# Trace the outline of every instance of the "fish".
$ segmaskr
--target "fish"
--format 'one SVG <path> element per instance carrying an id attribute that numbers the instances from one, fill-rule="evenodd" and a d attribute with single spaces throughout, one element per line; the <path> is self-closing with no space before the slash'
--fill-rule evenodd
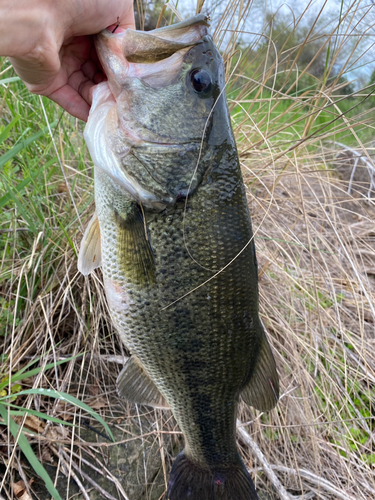
<path id="1" fill-rule="evenodd" d="M 118 34 L 105 30 L 96 36 L 96 50 L 108 80 L 95 87 L 92 105 L 84 136 L 94 164 L 95 202 L 96 210 L 84 233 L 78 258 L 78 268 L 85 276 L 101 265 L 106 295 L 113 323 L 122 341 L 131 354 L 117 380 L 118 393 L 131 402 L 171 410 L 184 436 L 185 448 L 173 461 L 166 494 L 168 500 L 254 500 L 258 498 L 253 482 L 240 456 L 236 442 L 236 421 L 240 400 L 264 412 L 274 408 L 279 398 L 279 384 L 276 364 L 259 315 L 257 262 L 250 215 L 225 93 L 225 70 L 223 60 L 209 32 L 209 18 L 201 14 L 182 22 L 147 32 L 128 29 Z"/>

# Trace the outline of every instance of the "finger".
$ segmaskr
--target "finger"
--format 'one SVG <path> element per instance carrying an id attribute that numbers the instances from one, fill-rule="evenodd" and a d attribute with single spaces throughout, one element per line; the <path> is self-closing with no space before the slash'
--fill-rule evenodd
<path id="1" fill-rule="evenodd" d="M 90 105 L 92 101 L 91 93 L 91 89 L 94 85 L 94 82 L 83 74 L 82 70 L 74 72 L 69 78 L 68 81 L 68 85 L 76 92 Z"/>
<path id="2" fill-rule="evenodd" d="M 66 110 L 70 114 L 75 117 L 84 121 L 87 121 L 89 113 L 90 106 L 82 96 L 74 89 L 69 85 L 67 84 L 55 91 L 51 94 L 46 97 L 48 97 Z M 90 92 L 87 88 L 87 94 Z M 91 85 L 94 86 L 94 85 L 91 81 Z"/>
<path id="3" fill-rule="evenodd" d="M 97 84 L 105 80 L 106 78 L 103 72 L 104 71 L 99 70 L 96 64 L 92 61 L 87 61 L 81 68 L 83 75 L 96 84 Z"/>
<path id="4" fill-rule="evenodd" d="M 89 60 L 83 64 L 81 68 L 82 73 L 88 78 L 93 81 L 95 76 L 99 71 L 97 65 L 91 60 Z"/>
<path id="5" fill-rule="evenodd" d="M 127 11 L 125 11 L 119 19 L 120 24 L 119 28 L 125 29 L 129 28 L 131 29 L 135 29 L 135 17 L 133 5 L 133 2 L 129 2 L 129 7 Z"/>
<path id="6" fill-rule="evenodd" d="M 81 94 L 80 89 L 81 86 L 89 80 L 83 73 L 81 70 L 79 70 L 74 72 L 69 76 L 67 84 L 80 94 Z"/>
<path id="7" fill-rule="evenodd" d="M 107 78 L 104 73 L 98 72 L 95 76 L 93 82 L 94 80 L 94 84 L 98 84 L 106 80 L 107 80 Z M 91 103 L 91 100 L 90 101 Z"/>
<path id="8" fill-rule="evenodd" d="M 135 29 L 135 19 L 134 14 L 133 1 L 129 0 L 108 0 L 108 2 L 96 2 L 96 8 L 93 8 L 90 2 L 86 2 L 86 7 L 84 7 L 79 15 L 75 17 L 72 24 L 65 34 L 65 39 L 71 36 L 96 34 L 110 25 L 116 26 L 118 17 L 121 30 L 129 28 Z M 66 4 L 61 1 L 61 7 L 65 12 Z"/>

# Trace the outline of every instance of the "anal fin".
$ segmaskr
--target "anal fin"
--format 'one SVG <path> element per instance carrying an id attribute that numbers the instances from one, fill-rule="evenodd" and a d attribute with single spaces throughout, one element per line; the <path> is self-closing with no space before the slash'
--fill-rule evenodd
<path id="1" fill-rule="evenodd" d="M 148 375 L 137 358 L 133 355 L 126 363 L 119 375 L 117 381 L 117 390 L 119 395 L 134 403 L 147 405 L 159 408 L 169 408 L 169 406 L 165 399 L 159 391 L 155 384 Z"/>
<path id="2" fill-rule="evenodd" d="M 77 265 L 79 271 L 85 276 L 91 273 L 95 269 L 101 265 L 101 239 L 99 221 L 95 211 L 85 231 L 81 242 Z"/>
<path id="3" fill-rule="evenodd" d="M 262 339 L 257 362 L 250 379 L 242 391 L 241 396 L 245 403 L 261 411 L 268 411 L 275 407 L 279 398 L 279 381 L 275 361 L 272 352 L 262 325 L 259 326 L 263 331 Z"/>

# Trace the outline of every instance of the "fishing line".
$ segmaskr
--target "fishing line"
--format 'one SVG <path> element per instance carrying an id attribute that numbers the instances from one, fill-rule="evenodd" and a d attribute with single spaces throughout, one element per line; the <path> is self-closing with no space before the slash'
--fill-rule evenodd
<path id="1" fill-rule="evenodd" d="M 112 34 L 114 34 L 117 29 L 119 28 L 120 24 L 119 17 L 117 17 L 117 20 L 115 28 L 112 30 Z"/>
<path id="2" fill-rule="evenodd" d="M 258 228 L 254 233 L 252 237 L 235 257 L 227 264 L 204 282 L 180 297 L 168 305 L 161 309 L 163 311 L 167 309 L 189 295 L 205 285 L 210 281 L 215 278 L 226 269 L 239 257 L 252 241 L 261 227 L 271 208 L 271 202 Z M 323 130 L 332 123 L 345 116 L 350 111 L 360 104 L 356 104 L 346 111 L 340 114 L 330 121 L 308 136 L 301 139 L 294 145 L 287 150 L 283 152 L 275 158 L 273 158 L 271 162 L 267 163 L 265 167 L 269 166 L 282 157 L 297 148 L 297 147 L 313 137 Z M 215 103 L 207 120 L 202 139 L 200 152 L 197 164 L 194 170 L 193 177 L 197 170 L 201 155 L 201 151 L 203 146 L 204 134 L 207 126 L 208 120 L 219 99 Z M 201 267 L 207 270 L 209 270 L 197 262 L 193 257 L 188 249 L 185 234 L 185 229 L 183 229 L 184 243 L 187 251 L 192 260 Z M 183 228 L 185 227 L 185 221 L 188 195 L 192 184 L 193 176 L 189 186 L 189 190 L 185 200 L 183 224 Z M 361 102 L 363 102 L 371 96 L 375 91 L 375 90 L 365 97 Z M 226 83 L 219 97 L 219 98 L 227 85 Z M 232 73 L 233 74 L 238 64 L 238 62 Z M 315 115 L 318 111 L 311 113 Z"/>
<path id="3" fill-rule="evenodd" d="M 200 288 L 206 285 L 210 281 L 215 278 L 229 267 L 246 249 L 253 241 L 256 235 L 269 213 L 271 209 L 271 205 L 272 199 L 268 206 L 268 208 L 258 228 L 254 231 L 253 235 L 250 239 L 236 255 L 221 269 L 205 281 L 185 294 L 181 296 L 174 301 L 169 304 L 161 309 L 162 312 L 175 304 Z M 185 199 L 185 203 L 183 219 L 183 235 L 185 247 L 189 255 L 195 263 L 206 270 L 213 272 L 214 271 L 203 266 L 198 262 L 194 258 L 191 254 L 187 246 L 185 232 L 185 220 L 187 205 L 187 201 L 189 192 L 192 184 L 193 178 L 197 170 L 201 155 L 201 151 L 203 146 L 204 136 L 208 121 L 215 107 L 226 87 L 227 83 L 226 83 L 218 98 L 213 107 L 207 119 L 205 128 L 202 137 L 200 153 L 198 159 L 189 187 L 188 192 Z M 238 65 L 242 57 L 240 57 L 230 77 L 232 76 Z"/>
<path id="4" fill-rule="evenodd" d="M 189 193 L 196 173 L 198 168 L 202 153 L 204 138 L 210 117 L 227 86 L 231 78 L 232 78 L 240 63 L 242 58 L 242 51 L 240 50 L 233 53 L 239 52 L 239 58 L 222 90 L 219 95 L 212 108 L 206 121 L 202 136 L 199 154 L 197 162 L 195 168 L 191 177 L 191 179 L 185 199 L 183 219 L 183 239 L 185 248 L 188 253 L 190 257 L 198 266 L 207 271 L 214 272 L 218 270 L 208 268 L 198 262 L 193 256 L 188 247 L 186 238 L 185 223 L 187 209 L 187 205 Z M 253 32 L 251 34 L 262 36 L 268 39 L 273 45 L 276 59 L 276 64 L 278 64 L 278 60 L 276 46 L 274 42 L 267 36 L 261 33 Z M 275 72 L 273 83 L 271 90 L 273 91 L 276 83 L 276 74 Z M 271 195 L 271 203 L 273 199 L 274 201 L 273 191 Z M 265 142 L 267 142 L 263 135 L 262 136 Z M 229 31 L 235 31 L 233 30 L 226 30 Z"/>
<path id="5" fill-rule="evenodd" d="M 270 155 L 273 160 L 273 156 L 272 150 L 267 138 L 261 131 L 253 119 L 240 102 L 233 100 L 237 105 L 241 107 L 241 108 L 247 116 L 250 121 L 252 122 L 254 127 L 259 134 L 263 138 L 264 142 L 267 146 Z M 274 196 L 274 192 L 276 184 L 276 178 L 274 173 L 274 176 L 275 182 L 273 183 L 272 192 L 271 192 L 261 178 L 254 173 L 250 168 L 244 165 L 244 167 L 252 173 L 255 178 L 257 178 L 271 198 L 271 203 L 273 200 L 276 206 L 277 210 L 279 210 L 278 204 Z M 275 162 L 273 162 L 273 173 L 275 169 Z M 246 185 L 244 186 L 248 189 Z"/>
<path id="6" fill-rule="evenodd" d="M 190 182 L 185 199 L 182 226 L 183 224 L 183 239 L 185 248 L 187 252 L 190 257 L 198 266 L 207 271 L 214 272 L 218 270 L 208 268 L 201 264 L 194 258 L 189 249 L 187 244 L 185 226 L 185 222 L 187 210 L 187 206 L 189 194 L 199 165 L 202 153 L 203 145 L 207 127 L 211 116 L 217 104 L 225 91 L 228 81 L 222 89 L 209 114 L 206 121 L 202 135 L 198 157 L 197 162 L 192 174 Z M 229 81 L 241 60 L 242 53 L 240 50 L 240 55 L 239 59 L 230 76 Z"/>

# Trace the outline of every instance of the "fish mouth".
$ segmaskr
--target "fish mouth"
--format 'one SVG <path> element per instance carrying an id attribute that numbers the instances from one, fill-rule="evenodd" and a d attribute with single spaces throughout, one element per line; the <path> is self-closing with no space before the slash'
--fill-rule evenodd
<path id="1" fill-rule="evenodd" d="M 169 138 L 165 136 L 160 136 L 137 122 L 137 126 L 138 130 L 131 130 L 126 126 L 127 122 L 123 123 L 118 116 L 118 112 L 113 109 L 113 113 L 116 123 L 119 127 L 127 144 L 127 148 L 128 150 L 140 148 L 157 149 L 167 151 L 169 148 L 172 152 L 182 148 L 185 150 L 193 148 L 196 149 L 200 143 L 202 145 L 202 137 L 190 137 L 184 140 L 176 141 L 174 137 L 174 142 L 165 140 Z M 109 127 L 106 135 L 110 136 Z M 113 97 L 113 104 L 116 105 L 116 101 Z"/>
<path id="2" fill-rule="evenodd" d="M 195 191 L 198 184 L 197 168 L 189 174 L 190 170 L 200 158 L 199 150 L 202 146 L 202 138 L 198 128 L 193 127 L 189 133 L 179 134 L 172 128 L 164 134 L 157 127 L 149 126 L 143 115 L 138 116 L 133 111 L 136 107 L 137 99 L 133 100 L 138 85 L 147 84 L 143 88 L 152 87 L 154 94 L 164 87 L 169 86 L 180 78 L 186 56 L 192 48 L 209 40 L 208 34 L 209 20 L 207 16 L 200 14 L 186 21 L 147 32 L 129 30 L 113 33 L 107 29 L 96 36 L 95 44 L 100 61 L 108 80 L 96 86 L 93 96 L 93 103 L 85 133 L 85 137 L 95 164 L 116 183 L 147 208 L 160 209 L 185 199 Z M 163 171 L 154 167 L 157 160 L 165 154 L 170 166 Z M 174 178 L 172 173 L 173 154 L 179 159 Z M 124 169 L 125 156 L 129 156 L 129 168 Z M 139 170 L 136 162 L 142 166 L 144 174 Z"/>
<path id="3" fill-rule="evenodd" d="M 195 45 L 201 43 L 202 38 L 208 34 L 207 28 L 210 26 L 208 16 L 200 14 L 188 20 L 169 26 L 160 28 L 146 32 L 137 30 L 128 29 L 116 34 L 107 29 L 103 31 L 99 34 L 98 38 L 103 37 L 109 44 L 112 39 L 118 47 L 121 43 L 121 49 L 124 56 L 127 61 L 133 63 L 153 63 L 169 57 L 178 51 Z"/>
<path id="4" fill-rule="evenodd" d="M 95 38 L 95 44 L 98 55 L 113 94 L 116 98 L 120 92 L 122 86 L 129 77 L 141 78 L 155 88 L 161 87 L 168 83 L 181 69 L 183 58 L 190 48 L 203 42 L 204 37 L 208 35 L 209 18 L 202 13 L 186 21 L 146 32 L 128 29 L 119 33 L 113 33 L 107 29 L 98 34 Z"/>

